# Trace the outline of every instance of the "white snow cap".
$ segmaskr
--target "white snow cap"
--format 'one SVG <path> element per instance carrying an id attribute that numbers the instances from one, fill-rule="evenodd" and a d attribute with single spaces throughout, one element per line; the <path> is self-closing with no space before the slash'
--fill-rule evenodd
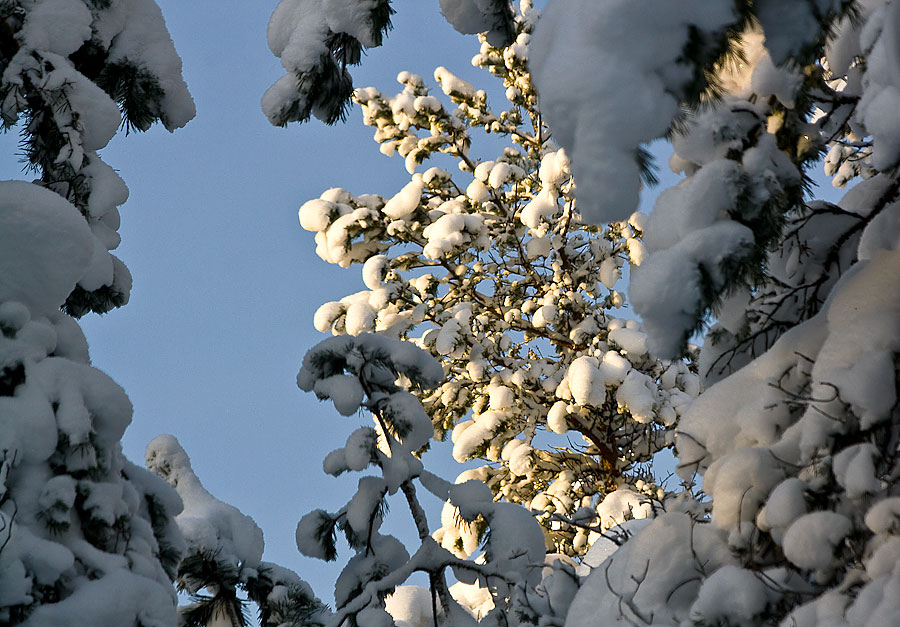
<path id="1" fill-rule="evenodd" d="M 56 193 L 36 185 L 22 181 L 0 181 L 0 302 L 14 300 L 24 303 L 35 311 L 44 312 L 55 310 L 64 302 L 80 277 L 86 271 L 94 251 L 94 238 L 86 222 L 74 206 Z"/>
<path id="2" fill-rule="evenodd" d="M 184 511 L 175 518 L 188 543 L 190 550 L 216 552 L 219 559 L 230 561 L 237 566 L 257 566 L 261 559 L 264 547 L 263 534 L 252 518 L 242 513 L 234 507 L 218 500 L 205 489 L 191 467 L 190 458 L 173 435 L 159 435 L 148 444 L 145 455 L 146 466 L 174 487 L 184 502 Z"/>
<path id="3" fill-rule="evenodd" d="M 550 0 L 533 34 L 529 59 L 535 83 L 541 95 L 541 106 L 557 141 L 572 159 L 580 211 L 587 222 L 602 223 L 627 219 L 637 206 L 641 172 L 636 160 L 638 147 L 664 135 L 679 108 L 670 91 L 690 81 L 690 68 L 675 61 L 682 55 L 690 26 L 697 26 L 702 31 L 716 30 L 733 20 L 730 3 L 688 0 L 660 3 L 649 0 L 616 0 L 608 3 L 594 0 Z"/>
<path id="4" fill-rule="evenodd" d="M 196 114 L 196 108 L 182 75 L 182 62 L 175 48 L 160 9 L 154 0 L 130 0 L 119 5 L 127 8 L 128 17 L 121 31 L 114 36 L 110 48 L 110 62 L 126 61 L 151 74 L 157 79 L 163 91 L 161 119 L 166 129 L 171 132 L 186 125 Z M 111 19 L 109 23 L 114 24 L 117 20 Z"/>

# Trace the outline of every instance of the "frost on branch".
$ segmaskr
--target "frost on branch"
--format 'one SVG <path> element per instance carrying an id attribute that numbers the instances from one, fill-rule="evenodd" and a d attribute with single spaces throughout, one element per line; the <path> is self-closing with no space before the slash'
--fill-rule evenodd
<path id="1" fill-rule="evenodd" d="M 76 207 L 59 195 L 40 186 L 20 181 L 0 181 L 0 623 L 12 625 L 118 625 L 122 624 L 171 625 L 175 623 L 175 595 L 171 584 L 185 545 L 173 517 L 183 509 L 178 494 L 158 478 L 124 458 L 119 440 L 131 420 L 132 407 L 122 388 L 90 364 L 86 340 L 76 322 L 58 310 L 92 261 L 94 236 Z"/>
<path id="2" fill-rule="evenodd" d="M 109 252 L 119 246 L 119 207 L 128 198 L 128 189 L 113 169 L 103 162 L 96 152 L 105 147 L 122 123 L 128 130 L 146 130 L 158 120 L 170 131 L 185 125 L 194 116 L 194 105 L 181 76 L 181 62 L 174 48 L 159 9 L 153 0 L 87 4 L 79 0 L 43 0 L 28 3 L 8 2 L 0 4 L 0 69 L 0 123 L 5 131 L 21 123 L 22 145 L 28 169 L 40 177 L 34 182 L 63 196 L 79 210 L 89 226 L 92 237 L 91 261 L 64 303 L 65 312 L 78 317 L 90 311 L 103 313 L 128 301 L 132 278 L 124 264 Z"/>
<path id="3" fill-rule="evenodd" d="M 585 224 L 577 204 L 568 155 L 550 140 L 526 65 L 535 13 L 526 2 L 516 20 L 517 38 L 511 46 L 497 49 L 485 41 L 472 63 L 493 73 L 505 88 L 504 109 L 490 107 L 485 92 L 440 67 L 433 73 L 439 88 L 430 89 L 423 78 L 403 71 L 397 76 L 403 90 L 392 97 L 370 87 L 356 91 L 366 125 L 373 127 L 383 154 L 402 158 L 412 180 L 389 198 L 332 188 L 299 208 L 301 227 L 314 233 L 319 257 L 343 267 L 360 263 L 365 290 L 321 306 L 313 319 L 317 329 L 334 333 L 336 345 L 368 333 L 411 340 L 441 362 L 446 375 L 433 390 L 416 392 L 440 436 L 450 435 L 456 460 L 483 459 L 487 463 L 474 476 L 486 482 L 497 496 L 537 510 L 551 549 L 574 556 L 587 551 L 591 531 L 565 522 L 579 510 L 595 512 L 606 493 L 639 481 L 646 506 L 662 492 L 648 465 L 654 454 L 672 441 L 667 434 L 700 386 L 688 360 L 659 361 L 649 356 L 646 333 L 636 322 L 617 318 L 611 310 L 624 305 L 624 296 L 617 289 L 625 264 L 643 262 L 645 216 L 638 214 L 602 229 Z M 339 412 L 351 411 L 359 385 L 335 375 L 317 384 L 316 393 L 332 398 Z M 475 157 L 480 131 L 497 135 L 507 144 L 495 158 Z M 443 546 L 452 547 L 457 540 L 449 527 Z M 331 394 L 332 385 L 345 391 Z M 448 169 L 448 156 L 457 168 Z"/>
<path id="4" fill-rule="evenodd" d="M 315 510 L 305 515 L 297 525 L 297 545 L 302 554 L 326 560 L 336 559 L 338 531 L 356 554 L 347 562 L 335 585 L 336 612 L 328 624 L 338 626 L 348 620 L 361 624 L 393 625 L 393 618 L 418 616 L 422 620 L 438 617 L 450 625 L 473 625 L 478 621 L 487 625 L 519 624 L 519 616 L 537 616 L 534 606 L 548 603 L 548 594 L 539 588 L 545 556 L 544 537 L 532 514 L 520 505 L 494 501 L 491 489 L 475 479 L 453 485 L 425 470 L 416 452 L 429 442 L 433 428 L 419 401 L 403 388 L 412 386 L 433 387 L 441 380 L 442 368 L 429 354 L 409 343 L 370 334 L 329 338 L 306 354 L 297 380 L 301 388 L 334 401 L 338 410 L 348 398 L 341 389 L 364 390 L 364 397 L 355 404 L 371 412 L 374 426 L 357 429 L 347 440 L 346 446 L 327 455 L 324 466 L 328 474 L 376 469 L 376 474 L 362 477 L 352 498 L 337 513 Z M 449 551 L 439 544 L 444 528 L 433 535 L 416 493 L 416 481 L 457 511 L 456 524 L 476 532 L 475 545 L 483 541 L 483 554 L 475 561 Z M 381 532 L 387 513 L 387 500 L 398 492 L 403 494 L 419 535 L 421 546 L 412 554 L 395 537 Z M 429 578 L 429 591 L 400 586 L 415 572 L 424 572 Z M 560 622 L 573 595 L 570 585 L 569 593 L 555 595 L 555 619 Z M 444 575 L 448 567 L 461 582 L 449 588 Z M 341 385 L 323 387 L 322 383 L 340 376 Z M 550 569 L 561 578 L 565 576 L 558 567 Z"/>
<path id="5" fill-rule="evenodd" d="M 314 595 L 310 586 L 290 570 L 262 560 L 264 545 L 262 532 L 253 519 L 214 497 L 205 489 L 192 469 L 188 455 L 172 435 L 160 435 L 148 444 L 145 456 L 145 465 L 175 489 L 185 506 L 175 520 L 184 537 L 186 545 L 185 555 L 178 568 L 176 583 L 179 591 L 191 594 L 193 603 L 179 607 L 179 624 L 207 626 L 221 621 L 230 625 L 245 625 L 245 600 L 237 594 L 241 592 L 258 606 L 260 623 L 264 627 L 273 627 L 284 624 L 322 625 L 329 616 L 327 609 Z"/>

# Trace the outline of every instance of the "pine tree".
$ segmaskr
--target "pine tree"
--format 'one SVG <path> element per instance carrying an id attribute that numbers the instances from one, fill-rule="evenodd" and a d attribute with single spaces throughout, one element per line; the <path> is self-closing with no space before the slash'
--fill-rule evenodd
<path id="1" fill-rule="evenodd" d="M 403 92 L 388 98 L 373 88 L 359 89 L 354 96 L 383 153 L 402 157 L 413 180 L 390 199 L 333 189 L 300 207 L 301 226 L 316 233 L 317 251 L 324 260 L 344 266 L 360 262 L 367 290 L 321 306 L 314 319 L 318 330 L 351 335 L 373 331 L 397 338 L 412 339 L 443 363 L 447 375 L 443 384 L 420 397 L 440 438 L 452 432 L 456 460 L 483 459 L 489 463 L 460 477 L 484 480 L 498 498 L 527 505 L 539 514 L 551 550 L 577 556 L 587 549 L 591 533 L 611 526 L 626 516 L 647 515 L 664 492 L 650 465 L 655 454 L 671 443 L 671 429 L 679 414 L 700 388 L 688 360 L 656 360 L 647 353 L 644 333 L 635 322 L 614 317 L 613 308 L 624 306 L 624 297 L 616 288 L 625 262 L 641 263 L 643 215 L 601 229 L 582 222 L 566 153 L 551 141 L 526 64 L 535 13 L 527 6 L 516 19 L 517 39 L 509 48 L 494 48 L 485 39 L 472 64 L 491 71 L 504 85 L 508 108 L 498 111 L 489 106 L 485 93 L 440 67 L 434 77 L 456 108 L 448 110 L 417 75 L 400 73 Z M 471 148 L 479 130 L 498 137 L 506 146 L 496 159 L 478 159 Z M 465 554 L 458 530 L 447 528 L 442 542 Z M 427 166 L 426 161 L 444 162 L 453 159 L 461 173 Z"/>
<path id="2" fill-rule="evenodd" d="M 699 362 L 709 387 L 687 409 L 675 431 L 680 475 L 702 477 L 704 500 L 681 499 L 605 561 L 585 583 L 569 614 L 567 625 L 595 625 L 599 615 L 639 624 L 816 625 L 894 624 L 900 619 L 896 590 L 898 431 L 897 395 L 900 311 L 897 301 L 899 119 L 891 106 L 900 78 L 890 65 L 900 54 L 894 38 L 900 7 L 897 3 L 720 3 L 706 5 L 695 15 L 689 2 L 653 16 L 674 26 L 681 38 L 659 43 L 653 55 L 606 47 L 597 31 L 575 34 L 565 27 L 572 6 L 551 5 L 532 55 L 544 64 L 536 79 L 549 113 L 575 101 L 590 107 L 591 84 L 574 99 L 559 97 L 561 86 L 585 80 L 571 73 L 550 74 L 571 42 L 597 41 L 587 55 L 596 66 L 643 68 L 645 84 L 684 108 L 663 111 L 631 105 L 634 116 L 653 115 L 655 126 L 647 137 L 608 136 L 616 150 L 628 150 L 668 129 L 674 153 L 669 165 L 686 175 L 682 183 L 661 195 L 643 233 L 648 259 L 633 274 L 629 293 L 647 327 L 652 350 L 675 354 L 694 330 L 710 323 Z M 611 6 L 581 7 L 581 23 L 611 23 L 635 35 L 648 26 L 646 6 L 636 2 L 629 10 Z M 836 187 L 853 186 L 837 203 L 814 200 L 810 174 L 825 154 L 824 169 Z M 705 60 L 686 45 L 701 31 L 726 35 L 732 54 Z M 672 64 L 702 69 L 702 101 L 652 75 L 677 76 Z M 595 173 L 594 181 L 613 175 L 608 164 L 574 148 L 575 172 Z M 581 136 L 563 117 L 549 117 L 557 138 Z M 627 104 L 613 98 L 609 108 Z"/>
<path id="3" fill-rule="evenodd" d="M 60 0 L 23 1 L 4 0 L 0 5 L 0 124 L 1 130 L 19 129 L 26 168 L 40 177 L 34 182 L 59 194 L 78 208 L 94 233 L 94 260 L 66 299 L 64 310 L 77 318 L 91 311 L 102 313 L 128 302 L 132 278 L 125 265 L 109 251 L 118 247 L 119 207 L 129 194 L 124 182 L 96 153 L 108 143 L 121 124 L 127 131 L 144 131 L 159 120 L 170 132 L 186 124 L 195 114 L 194 104 L 181 77 L 181 62 L 174 49 L 158 6 L 151 0 L 127 2 Z"/>
<path id="4" fill-rule="evenodd" d="M 896 36 L 900 3 L 889 1 L 867 3 L 799 1 L 628 3 L 550 2 L 528 53 L 544 117 L 572 161 L 579 211 L 589 221 L 625 220 L 633 209 L 647 161 L 646 143 L 669 138 L 675 153 L 669 164 L 686 179 L 662 195 L 642 231 L 648 257 L 632 274 L 629 295 L 645 322 L 650 353 L 679 356 L 692 334 L 712 324 L 701 351 L 701 369 L 710 386 L 687 409 L 675 431 L 680 474 L 687 479 L 700 475 L 705 495 L 684 494 L 661 504 L 666 511 L 652 521 L 630 521 L 621 548 L 598 540 L 594 557 L 599 561 L 573 603 L 565 624 L 589 626 L 613 621 L 640 624 L 744 625 L 895 624 L 900 618 L 896 595 L 898 435 L 897 396 L 900 308 L 896 301 L 900 141 Z M 810 171 L 825 154 L 825 170 L 838 188 L 856 183 L 838 203 L 813 200 Z M 356 243 L 349 234 L 350 260 L 380 252 L 378 241 Z M 479 231 L 466 225 L 453 231 L 473 241 Z"/>
<path id="5" fill-rule="evenodd" d="M 76 207 L 56 193 L 24 181 L 0 182 L 0 506 L 0 621 L 5 624 L 54 625 L 131 624 L 161 626 L 175 623 L 175 597 L 172 585 L 185 543 L 173 519 L 183 506 L 177 494 L 151 473 L 130 463 L 122 454 L 120 440 L 131 419 L 132 407 L 124 391 L 90 362 L 87 344 L 77 323 L 59 310 L 80 277 L 91 268 L 95 237 Z"/>
<path id="6" fill-rule="evenodd" d="M 416 454 L 433 436 L 432 422 L 410 389 L 433 387 L 443 379 L 443 368 L 429 354 L 409 343 L 362 332 L 358 335 L 329 338 L 306 353 L 297 381 L 302 390 L 314 392 L 322 400 L 330 399 L 339 413 L 349 417 L 364 409 L 372 413 L 373 426 L 361 427 L 348 436 L 345 446 L 329 453 L 322 464 L 326 473 L 333 475 L 374 468 L 378 474 L 362 477 L 352 498 L 337 513 L 317 509 L 305 515 L 298 523 L 296 537 L 299 550 L 305 555 L 331 561 L 336 558 L 338 531 L 354 552 L 335 583 L 336 610 L 328 625 L 352 624 L 367 627 L 394 624 L 394 617 L 386 609 L 386 599 L 416 571 L 427 574 L 430 589 L 426 595 L 402 595 L 389 603 L 395 614 L 429 615 L 434 625 L 516 625 L 534 622 L 539 613 L 533 608 L 555 605 L 556 613 L 544 611 L 546 618 L 561 619 L 573 596 L 571 587 L 538 586 L 553 579 L 543 573 L 545 557 L 544 536 L 531 513 L 517 504 L 494 502 L 490 488 L 474 478 L 454 485 L 427 471 Z M 476 559 L 465 559 L 442 547 L 433 536 L 417 494 L 416 483 L 453 507 L 458 525 L 484 538 L 483 553 Z M 396 537 L 380 532 L 387 513 L 387 498 L 401 492 L 415 524 L 421 544 L 411 555 Z M 574 578 L 572 568 L 554 564 L 550 571 Z M 444 574 L 449 568 L 460 582 L 449 588 Z"/>
<path id="7" fill-rule="evenodd" d="M 0 623 L 15 625 L 172 625 L 176 621 L 173 583 L 185 544 L 173 518 L 183 509 L 178 495 L 155 475 L 127 461 L 119 443 L 133 411 L 125 392 L 91 363 L 85 338 L 72 316 L 116 307 L 127 301 L 131 279 L 125 266 L 108 252 L 118 245 L 118 208 L 128 195 L 124 183 L 97 155 L 124 121 L 126 127 L 143 130 L 159 119 L 171 130 L 189 121 L 194 108 L 180 75 L 180 64 L 157 6 L 152 2 L 82 2 L 77 0 L 0 1 L 0 113 L 4 130 L 18 129 L 27 166 L 38 175 L 37 181 L 0 181 Z"/>
<path id="8" fill-rule="evenodd" d="M 216 498 L 205 489 L 191 467 L 189 457 L 173 435 L 160 435 L 148 444 L 145 457 L 146 466 L 175 489 L 184 502 L 184 508 L 175 521 L 182 532 L 186 545 L 184 556 L 178 567 L 176 581 L 178 591 L 190 594 L 192 602 L 178 608 L 179 624 L 188 627 L 244 627 L 249 624 L 247 608 L 251 602 L 257 606 L 259 624 L 263 627 L 324 625 L 330 615 L 326 606 L 314 595 L 309 585 L 293 572 L 276 564 L 262 561 L 264 545 L 262 531 L 250 517 Z"/>

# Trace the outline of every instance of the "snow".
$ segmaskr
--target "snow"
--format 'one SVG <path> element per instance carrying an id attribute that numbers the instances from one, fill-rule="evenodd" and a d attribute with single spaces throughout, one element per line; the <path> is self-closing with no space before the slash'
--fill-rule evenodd
<path id="1" fill-rule="evenodd" d="M 476 96 L 476 90 L 470 83 L 459 78 L 442 65 L 434 70 L 434 78 L 441 86 L 444 93 L 449 96 L 457 96 L 467 100 L 473 100 Z M 487 180 L 487 175 L 475 177 L 482 181 Z"/>
<path id="2" fill-rule="evenodd" d="M 461 516 L 467 520 L 472 520 L 486 508 L 489 504 L 493 502 L 493 495 L 490 489 L 483 482 L 476 480 L 468 480 L 463 482 L 454 484 L 449 491 L 449 502 L 458 508 Z"/>
<path id="3" fill-rule="evenodd" d="M 900 7 L 893 1 L 875 10 L 860 35 L 860 43 L 863 50 L 869 50 L 866 61 L 866 69 L 863 79 L 864 91 L 858 105 L 857 116 L 873 139 L 872 165 L 879 170 L 886 170 L 894 166 L 900 159 L 900 127 L 895 114 L 900 104 L 900 68 L 896 61 L 900 37 Z"/>
<path id="4" fill-rule="evenodd" d="M 654 419 L 657 402 L 658 391 L 655 382 L 645 374 L 637 370 L 630 370 L 617 390 L 615 398 L 620 409 L 628 412 L 634 420 L 645 425 Z"/>
<path id="5" fill-rule="evenodd" d="M 90 263 L 94 246 L 93 237 L 87 225 L 75 207 L 57 194 L 36 185 L 22 181 L 1 181 L 0 186 L 0 248 L 3 252 L 0 262 L 0 302 L 17 301 L 40 313 L 54 310 L 62 304 Z"/>
<path id="6" fill-rule="evenodd" d="M 729 625 L 750 627 L 758 624 L 757 616 L 761 614 L 767 605 L 766 587 L 760 577 L 751 571 L 733 565 L 725 565 L 714 573 L 704 581 L 692 606 L 690 612 L 692 619 L 710 624 L 720 624 L 724 622 Z"/>
<path id="7" fill-rule="evenodd" d="M 336 33 L 346 33 L 354 37 L 367 47 L 376 47 L 380 42 L 380 33 L 373 32 L 374 30 L 370 15 L 376 9 L 379 2 L 375 0 L 328 0 L 322 3 L 325 19 L 330 29 Z"/>
<path id="8" fill-rule="evenodd" d="M 566 619 L 566 627 L 594 627 L 599 617 L 612 617 L 619 622 L 651 622 L 646 618 L 653 615 L 653 624 L 677 624 L 686 619 L 700 586 L 700 572 L 709 572 L 732 561 L 723 538 L 711 525 L 693 522 L 687 514 L 667 513 L 652 521 L 634 538 L 627 541 L 604 562 L 598 565 L 584 581 L 573 601 Z"/>
<path id="9" fill-rule="evenodd" d="M 833 462 L 833 470 L 836 480 L 846 491 L 848 498 L 860 498 L 868 494 L 876 494 L 882 486 L 881 481 L 877 478 L 876 463 L 880 453 L 874 444 L 864 443 L 847 447 L 835 455 Z"/>
<path id="10" fill-rule="evenodd" d="M 358 483 L 358 489 L 346 506 L 346 520 L 355 533 L 362 537 L 368 537 L 370 530 L 377 531 L 381 524 L 381 517 L 372 513 L 378 511 L 378 506 L 388 489 L 387 483 L 382 479 L 377 477 L 362 477 Z"/>
<path id="11" fill-rule="evenodd" d="M 423 233 L 429 241 L 423 249 L 423 254 L 427 257 L 435 260 L 440 259 L 453 249 L 471 246 L 481 249 L 487 249 L 490 244 L 484 228 L 484 218 L 480 215 L 454 213 L 443 215 L 424 229 Z"/>
<path id="12" fill-rule="evenodd" d="M 318 534 L 323 525 L 331 523 L 331 518 L 325 511 L 318 509 L 304 515 L 298 523 L 296 529 L 296 544 L 300 553 L 308 557 L 318 558 L 323 560 L 327 559 L 327 554 L 322 543 L 318 538 Z"/>
<path id="13" fill-rule="evenodd" d="M 646 334 L 641 330 L 624 327 L 609 330 L 608 341 L 620 347 L 626 355 L 636 359 L 641 357 L 647 353 L 646 339 Z"/>
<path id="14" fill-rule="evenodd" d="M 685 0 L 661 6 L 655 3 L 626 0 L 600 4 L 587 0 L 576 2 L 550 1 L 532 37 L 530 57 L 532 76 L 541 95 L 541 109 L 554 131 L 554 137 L 572 159 L 580 211 L 588 222 L 602 223 L 626 219 L 637 207 L 641 175 L 634 157 L 639 146 L 664 135 L 679 107 L 671 93 L 687 81 L 689 68 L 674 62 L 682 53 L 690 24 L 704 31 L 714 31 L 729 24 L 733 18 L 727 3 Z M 615 88 L 616 98 L 607 97 L 609 88 Z"/>
<path id="15" fill-rule="evenodd" d="M 865 563 L 866 573 L 871 580 L 876 580 L 885 576 L 891 575 L 900 561 L 900 538 L 896 537 L 889 537 L 882 543 L 877 548 L 868 558 Z"/>
<path id="16" fill-rule="evenodd" d="M 852 522 L 845 516 L 835 512 L 819 511 L 806 514 L 797 519 L 786 531 L 783 541 L 783 548 L 786 558 L 801 569 L 819 570 L 828 567 L 834 559 L 834 553 L 839 545 L 852 529 Z"/>
<path id="17" fill-rule="evenodd" d="M 900 528 L 900 497 L 895 496 L 885 498 L 872 505 L 865 516 L 865 524 L 871 531 L 877 534 L 885 534 L 896 533 Z"/>
<path id="18" fill-rule="evenodd" d="M 760 512 L 757 521 L 758 526 L 771 534 L 776 543 L 781 544 L 786 530 L 796 519 L 808 512 L 808 508 L 805 497 L 806 483 L 795 477 L 790 477 L 778 484 L 771 492 L 764 507 Z"/>
<path id="19" fill-rule="evenodd" d="M 285 69 L 293 72 L 302 71 L 318 63 L 319 56 L 326 52 L 323 35 L 328 28 L 322 13 L 322 0 L 281 0 L 269 20 L 267 31 L 267 40 L 270 51 L 277 57 L 281 58 Z"/>
<path id="20" fill-rule="evenodd" d="M 557 401 L 550 409 L 547 416 L 547 426 L 553 433 L 564 434 L 568 432 L 568 422 L 567 418 L 568 410 L 568 403 L 564 401 Z"/>
<path id="21" fill-rule="evenodd" d="M 257 567 L 261 559 L 264 546 L 262 531 L 252 519 L 232 506 L 218 500 L 205 489 L 191 467 L 189 456 L 172 435 L 159 435 L 147 445 L 145 461 L 148 468 L 163 478 L 175 488 L 184 503 L 184 511 L 175 518 L 183 531 L 190 550 L 195 552 L 208 551 L 217 554 L 218 559 L 232 563 L 237 566 Z"/>
<path id="22" fill-rule="evenodd" d="M 700 310 L 702 272 L 706 274 L 714 285 L 722 286 L 724 278 L 721 269 L 729 258 L 746 254 L 753 248 L 753 232 L 747 227 L 730 220 L 720 220 L 701 230 L 692 230 L 668 248 L 651 250 L 647 259 L 632 271 L 630 294 L 633 305 L 640 314 L 648 334 L 648 348 L 656 355 L 671 357 L 677 354 L 690 333 Z M 655 230 L 652 221 L 647 233 L 666 231 L 668 227 L 658 226 Z"/>
<path id="23" fill-rule="evenodd" d="M 58 602 L 38 606 L 23 625 L 30 627 L 57 627 L 64 624 L 79 625 L 121 625 L 139 623 L 147 627 L 169 627 L 176 623 L 177 618 L 171 590 L 164 589 L 157 581 L 131 573 L 124 569 L 119 569 L 114 576 L 108 576 L 84 583 L 80 590 L 80 594 Z"/>
<path id="24" fill-rule="evenodd" d="M 522 209 L 519 216 L 522 223 L 533 229 L 539 228 L 542 221 L 548 220 L 552 216 L 558 211 L 558 206 L 555 200 L 551 197 L 549 193 L 543 191 L 527 203 Z M 477 197 L 482 202 L 488 198 L 486 189 L 484 194 Z M 471 195 L 467 188 L 467 194 Z M 477 184 L 474 181 L 472 185 Z"/>
<path id="25" fill-rule="evenodd" d="M 86 342 L 77 324 L 57 310 L 90 260 L 94 237 L 78 211 L 57 194 L 27 182 L 3 182 L 0 208 L 0 366 L 6 369 L 22 368 L 23 378 L 0 396 L 0 499 L 4 503 L 0 524 L 6 531 L 0 561 L 5 617 L 10 605 L 24 605 L 29 625 L 54 625 L 72 621 L 85 624 L 124 624 L 146 619 L 146 624 L 169 625 L 174 621 L 175 599 L 171 583 L 158 554 L 164 541 L 166 551 L 179 554 L 184 544 L 169 522 L 183 507 L 175 492 L 123 458 L 119 441 L 131 419 L 132 407 L 123 390 L 104 374 L 90 366 Z M 87 523 L 106 532 L 116 523 L 130 541 L 113 547 L 88 543 Z M 40 590 L 54 587 L 58 596 L 51 601 Z M 159 505 L 151 526 L 148 503 Z M 122 600 L 110 601 L 104 594 L 121 595 Z"/>
<path id="26" fill-rule="evenodd" d="M 712 524 L 723 530 L 731 529 L 742 522 L 754 520 L 769 491 L 784 478 L 784 473 L 776 464 L 771 452 L 763 448 L 743 448 L 735 451 L 729 455 L 716 460 L 707 470 L 704 477 L 704 489 L 714 501 L 715 505 L 712 516 Z"/>
<path id="27" fill-rule="evenodd" d="M 182 75 L 182 62 L 175 49 L 160 9 L 154 0 L 130 0 L 119 5 L 121 11 L 127 11 L 127 18 L 121 31 L 111 38 L 109 53 L 109 62 L 131 64 L 155 77 L 163 91 L 160 118 L 165 128 L 171 132 L 186 125 L 196 114 L 196 108 Z"/>
<path id="28" fill-rule="evenodd" d="M 92 16 L 90 10 L 79 0 L 38 0 L 29 10 L 19 36 L 30 48 L 49 52 L 59 56 L 66 57 L 79 49 L 84 42 L 90 40 Z"/>
<path id="29" fill-rule="evenodd" d="M 385 598 L 385 610 L 391 615 L 397 627 L 428 627 L 433 624 L 432 613 L 432 596 L 429 590 L 420 586 L 407 585 L 397 587 L 393 593 Z"/>
<path id="30" fill-rule="evenodd" d="M 391 218 L 396 220 L 406 218 L 415 211 L 420 201 L 424 184 L 421 175 L 413 176 L 413 180 L 405 185 L 396 195 L 389 200 L 385 204 L 382 210 L 384 214 Z"/>
<path id="31" fill-rule="evenodd" d="M 600 525 L 604 530 L 623 525 L 626 521 L 650 518 L 653 514 L 651 505 L 647 497 L 627 488 L 620 488 L 608 493 L 597 506 L 597 513 Z"/>
<path id="32" fill-rule="evenodd" d="M 532 448 L 522 440 L 516 439 L 512 439 L 505 444 L 501 452 L 501 459 L 507 462 L 512 473 L 518 476 L 526 476 L 531 469 L 533 465 L 531 458 Z"/>
<path id="33" fill-rule="evenodd" d="M 358 554 L 350 559 L 335 583 L 334 596 L 337 607 L 341 607 L 353 599 L 357 590 L 363 585 L 401 567 L 409 561 L 409 554 L 400 542 L 394 537 L 373 533 L 369 550 Z"/>
<path id="34" fill-rule="evenodd" d="M 390 269 L 389 258 L 384 255 L 374 255 L 367 260 L 363 265 L 362 275 L 364 284 L 371 290 L 375 290 L 381 287 L 387 273 Z"/>
<path id="35" fill-rule="evenodd" d="M 491 169 L 487 181 L 491 188 L 498 189 L 510 182 L 514 182 L 523 178 L 525 174 L 523 170 L 517 166 L 503 162 L 499 162 Z"/>
<path id="36" fill-rule="evenodd" d="M 348 416 L 355 414 L 362 404 L 364 393 L 359 381 L 356 377 L 344 374 L 339 374 L 317 380 L 314 389 L 317 396 L 322 399 L 328 398 L 332 400 L 336 409 L 341 415 Z"/>
<path id="37" fill-rule="evenodd" d="M 484 13 L 489 3 L 484 0 L 440 0 L 441 11 L 446 20 L 451 23 L 458 32 L 466 34 L 474 34 L 490 30 L 491 24 Z"/>
<path id="38" fill-rule="evenodd" d="M 370 427 L 361 427 L 353 432 L 347 439 L 344 449 L 344 457 L 347 468 L 356 471 L 360 471 L 367 467 L 371 462 L 376 449 L 377 435 L 374 429 Z"/>
<path id="39" fill-rule="evenodd" d="M 345 305 L 340 302 L 333 301 L 325 303 L 318 308 L 314 314 L 313 325 L 317 330 L 324 333 L 332 329 L 332 326 L 336 319 L 345 313 L 346 309 Z"/>
<path id="40" fill-rule="evenodd" d="M 338 217 L 334 214 L 337 210 L 336 203 L 319 198 L 310 200 L 304 203 L 300 208 L 298 212 L 299 221 L 301 225 L 305 230 L 317 232 L 326 230 L 333 218 Z"/>

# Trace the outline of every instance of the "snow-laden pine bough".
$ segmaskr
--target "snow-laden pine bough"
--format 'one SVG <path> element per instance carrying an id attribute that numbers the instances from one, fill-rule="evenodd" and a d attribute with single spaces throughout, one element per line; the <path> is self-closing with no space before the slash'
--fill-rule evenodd
<path id="1" fill-rule="evenodd" d="M 629 203 L 615 203 L 610 191 L 622 192 L 620 162 L 606 156 L 634 153 L 643 143 L 666 134 L 675 150 L 669 165 L 686 178 L 661 194 L 645 226 L 646 261 L 632 273 L 629 296 L 644 321 L 651 352 L 676 355 L 688 338 L 712 320 L 700 353 L 700 369 L 708 387 L 685 411 L 675 433 L 681 477 L 701 476 L 707 499 L 694 505 L 691 525 L 672 508 L 629 542 L 586 582 L 566 622 L 573 625 L 597 625 L 597 613 L 635 624 L 860 625 L 900 623 L 897 523 L 900 429 L 897 397 L 900 312 L 896 266 L 900 236 L 900 141 L 899 2 L 688 2 L 650 7 L 649 3 L 550 3 L 532 45 L 532 69 L 550 125 L 572 159 L 580 203 L 592 197 L 605 218 L 627 215 Z M 835 187 L 854 186 L 837 202 L 814 200 L 811 171 L 825 155 L 824 170 Z M 628 73 L 629 98 L 608 92 L 623 67 Z M 588 137 L 601 137 L 609 149 L 599 157 L 589 151 Z M 691 546 L 694 559 L 671 560 Z"/>
<path id="2" fill-rule="evenodd" d="M 335 514 L 316 509 L 302 518 L 297 528 L 297 546 L 304 555 L 333 560 L 336 554 L 336 534 L 340 530 L 355 553 L 339 576 L 335 588 L 336 611 L 329 624 L 339 627 L 347 617 L 364 624 L 392 623 L 384 607 L 384 598 L 416 572 L 424 572 L 429 579 L 433 618 L 456 625 L 475 624 L 475 616 L 488 624 L 503 624 L 518 613 L 536 615 L 529 600 L 546 596 L 536 590 L 545 561 L 545 541 L 533 514 L 519 505 L 494 501 L 490 488 L 475 479 L 454 485 L 425 470 L 418 454 L 433 437 L 432 422 L 410 389 L 435 387 L 444 377 L 443 367 L 428 354 L 410 343 L 365 333 L 326 339 L 307 353 L 298 377 L 298 385 L 322 399 L 330 399 L 341 414 L 352 415 L 364 409 L 372 413 L 373 426 L 360 428 L 351 434 L 344 447 L 327 454 L 323 469 L 332 475 L 375 468 L 379 474 L 361 477 L 356 494 Z M 434 538 L 416 493 L 416 482 L 455 509 L 455 525 L 485 542 L 479 560 L 465 559 L 443 548 Z M 380 533 L 388 497 L 402 492 L 422 544 L 411 556 L 397 538 Z M 450 588 L 444 574 L 449 568 L 460 582 Z M 488 604 L 477 592 L 488 594 Z M 480 607 L 470 605 L 474 597 Z"/>

